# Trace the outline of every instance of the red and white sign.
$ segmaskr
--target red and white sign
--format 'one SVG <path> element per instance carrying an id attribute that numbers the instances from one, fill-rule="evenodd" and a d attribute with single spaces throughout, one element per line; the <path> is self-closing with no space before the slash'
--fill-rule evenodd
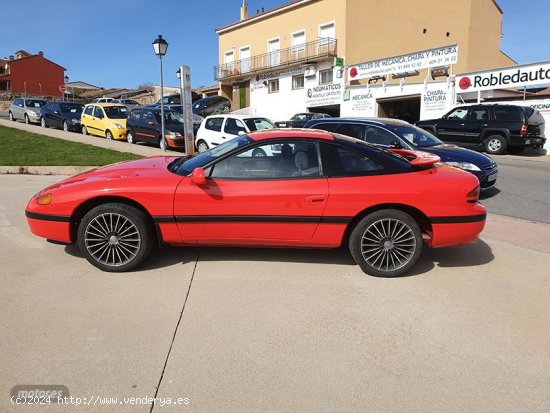
<path id="1" fill-rule="evenodd" d="M 59 88 L 59 91 L 63 93 L 66 92 L 67 89 L 65 85 L 64 84 L 60 84 L 58 90 Z"/>
<path id="2" fill-rule="evenodd" d="M 486 71 L 457 75 L 456 82 L 456 93 L 476 92 L 483 90 L 510 88 L 541 85 L 550 83 L 550 62 L 533 64 L 505 68 L 500 70 Z"/>

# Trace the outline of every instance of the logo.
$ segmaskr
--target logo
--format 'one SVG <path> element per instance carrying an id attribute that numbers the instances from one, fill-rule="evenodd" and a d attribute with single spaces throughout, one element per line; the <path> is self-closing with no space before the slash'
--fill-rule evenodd
<path id="1" fill-rule="evenodd" d="M 358 72 L 356 67 L 353 67 L 351 68 L 349 73 L 350 77 L 355 78 L 358 74 Z"/>
<path id="2" fill-rule="evenodd" d="M 311 88 L 309 88 L 307 92 L 307 94 L 308 98 L 312 98 L 313 93 Z"/>
<path id="3" fill-rule="evenodd" d="M 471 81 L 469 77 L 464 77 L 460 79 L 459 84 L 460 89 L 464 90 L 468 89 L 471 85 Z"/>

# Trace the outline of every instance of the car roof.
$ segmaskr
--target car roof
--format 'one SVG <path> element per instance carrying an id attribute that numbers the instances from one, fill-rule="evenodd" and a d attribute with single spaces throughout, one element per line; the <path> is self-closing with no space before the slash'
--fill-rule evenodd
<path id="1" fill-rule="evenodd" d="M 214 115 L 210 115 L 205 118 L 207 119 L 217 117 L 231 118 L 240 119 L 255 119 L 259 118 L 268 119 L 267 117 L 258 115 L 253 115 L 233 114 L 218 114 Z"/>
<path id="2" fill-rule="evenodd" d="M 94 105 L 104 107 L 124 107 L 125 109 L 125 106 L 120 104 L 114 103 L 97 102 L 93 102 L 86 105 L 87 106 Z"/>
<path id="3" fill-rule="evenodd" d="M 247 135 L 255 141 L 260 141 L 265 140 L 283 138 L 296 138 L 317 139 L 321 139 L 333 141 L 335 139 L 331 133 L 325 131 L 304 129 L 296 128 L 290 128 L 286 129 L 273 129 L 257 131 L 252 132 Z"/>
<path id="4" fill-rule="evenodd" d="M 410 126 L 411 124 L 403 120 L 392 118 L 370 117 L 343 117 L 341 118 L 324 118 L 311 120 L 307 123 L 315 124 L 320 123 L 336 123 L 349 122 L 362 123 L 374 125 Z"/>

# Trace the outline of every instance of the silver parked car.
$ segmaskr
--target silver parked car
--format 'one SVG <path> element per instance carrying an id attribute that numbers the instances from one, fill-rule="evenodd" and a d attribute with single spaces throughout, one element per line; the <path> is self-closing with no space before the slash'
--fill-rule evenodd
<path id="1" fill-rule="evenodd" d="M 26 124 L 33 123 L 40 123 L 40 114 L 41 108 L 48 103 L 45 99 L 22 98 L 16 98 L 11 104 L 9 110 L 9 119 L 13 121 L 20 120 L 24 120 Z"/>
<path id="2" fill-rule="evenodd" d="M 110 103 L 114 103 L 122 105 L 126 107 L 129 113 L 130 111 L 141 105 L 136 101 L 132 99 L 115 99 Z"/>

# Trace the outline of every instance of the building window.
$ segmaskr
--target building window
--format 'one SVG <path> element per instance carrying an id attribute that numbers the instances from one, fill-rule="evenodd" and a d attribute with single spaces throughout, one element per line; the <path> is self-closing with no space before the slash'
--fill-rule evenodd
<path id="1" fill-rule="evenodd" d="M 320 46 L 329 44 L 329 42 L 336 38 L 335 27 L 335 25 L 332 21 L 331 23 L 327 23 L 319 26 L 319 30 L 318 32 L 320 40 L 319 43 Z"/>
<path id="2" fill-rule="evenodd" d="M 319 71 L 319 84 L 321 85 L 332 84 L 333 82 L 333 70 L 331 69 L 326 69 L 328 70 Z"/>
<path id="3" fill-rule="evenodd" d="M 276 66 L 280 64 L 280 41 L 277 37 L 277 39 L 273 39 L 268 41 L 268 48 L 269 56 L 268 54 L 269 60 L 269 66 L 271 67 Z"/>
<path id="4" fill-rule="evenodd" d="M 292 88 L 293 90 L 298 89 L 303 89 L 304 87 L 304 75 L 298 75 L 292 77 Z"/>
<path id="5" fill-rule="evenodd" d="M 251 61 L 250 59 L 251 55 L 250 51 L 250 47 L 246 46 L 248 47 L 242 47 L 240 50 L 240 64 L 241 72 L 244 73 L 250 72 L 251 68 Z"/>
<path id="6" fill-rule="evenodd" d="M 279 91 L 279 79 L 273 79 L 275 80 L 270 80 L 268 84 L 268 89 L 269 93 L 275 93 Z"/>
<path id="7" fill-rule="evenodd" d="M 306 36 L 305 31 L 300 31 L 302 32 L 297 32 L 292 34 L 291 42 L 292 46 L 292 52 L 295 53 L 303 52 L 305 49 L 305 40 Z"/>

